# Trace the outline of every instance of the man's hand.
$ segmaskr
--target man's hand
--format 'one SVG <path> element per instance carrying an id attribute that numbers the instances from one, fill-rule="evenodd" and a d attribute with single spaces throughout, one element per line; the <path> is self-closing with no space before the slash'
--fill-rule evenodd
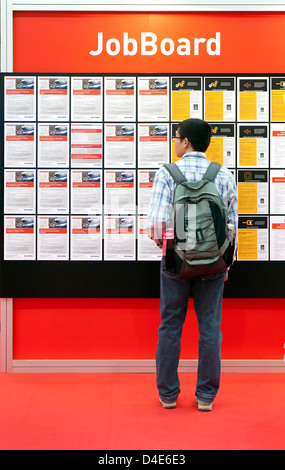
<path id="1" fill-rule="evenodd" d="M 154 239 L 154 241 L 159 248 L 162 248 L 163 246 L 163 240 L 158 239 Z"/>
<path id="2" fill-rule="evenodd" d="M 166 225 L 165 223 L 162 223 L 158 224 L 149 228 L 148 229 L 148 237 L 152 239 L 160 249 L 163 245 L 163 234 L 166 227 Z"/>

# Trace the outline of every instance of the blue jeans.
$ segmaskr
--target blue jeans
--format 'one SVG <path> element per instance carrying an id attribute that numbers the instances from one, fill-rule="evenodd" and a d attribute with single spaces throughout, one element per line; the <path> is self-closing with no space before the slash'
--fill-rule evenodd
<path id="1" fill-rule="evenodd" d="M 223 293 L 224 288 L 225 272 L 192 279 L 177 276 L 168 272 L 162 262 L 161 266 L 160 293 L 160 304 L 161 322 L 158 332 L 158 340 L 156 356 L 156 368 L 157 386 L 160 398 L 165 402 L 172 403 L 176 400 L 180 392 L 180 384 L 178 374 L 178 368 L 181 346 L 181 336 L 187 310 L 190 293 L 192 292 L 195 310 L 198 322 L 199 334 L 199 353 L 196 392 L 196 396 L 201 400 L 209 402 L 214 400 L 219 388 L 220 380 L 221 358 L 220 352 L 221 348 L 222 334 L 220 330 Z"/>

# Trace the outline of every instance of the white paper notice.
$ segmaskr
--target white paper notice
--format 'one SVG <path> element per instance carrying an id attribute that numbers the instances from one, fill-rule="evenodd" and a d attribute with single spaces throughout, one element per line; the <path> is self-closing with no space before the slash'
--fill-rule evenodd
<path id="1" fill-rule="evenodd" d="M 100 214 L 102 211 L 102 188 L 101 183 L 102 177 L 101 170 L 71 170 L 71 214 Z"/>
<path id="2" fill-rule="evenodd" d="M 285 169 L 281 170 L 271 170 L 270 173 L 270 214 L 285 214 Z"/>
<path id="3" fill-rule="evenodd" d="M 35 213 L 35 170 L 22 170 L 4 170 L 4 177 L 5 193 L 4 202 L 4 212 L 8 214 L 30 214 Z"/>
<path id="4" fill-rule="evenodd" d="M 4 260 L 35 260 L 35 217 L 31 216 L 27 217 L 23 216 L 6 216 L 4 219 Z"/>
<path id="5" fill-rule="evenodd" d="M 102 217 L 94 217 L 90 218 L 76 217 L 71 217 L 71 260 L 88 260 L 95 261 L 102 260 Z"/>
<path id="6" fill-rule="evenodd" d="M 138 124 L 138 166 L 141 168 L 158 168 L 165 164 L 165 163 L 169 163 L 169 128 L 168 124 Z"/>
<path id="7" fill-rule="evenodd" d="M 138 173 L 138 214 L 148 214 L 151 197 L 154 178 L 156 172 L 152 170 L 139 170 Z"/>
<path id="8" fill-rule="evenodd" d="M 38 77 L 38 121 L 67 121 L 69 118 L 69 77 Z"/>
<path id="9" fill-rule="evenodd" d="M 135 171 L 133 170 L 119 171 L 105 170 L 104 197 L 104 201 L 105 199 L 104 208 L 105 214 L 135 214 Z"/>
<path id="10" fill-rule="evenodd" d="M 5 150 L 4 154 L 5 158 L 5 167 L 31 167 L 36 166 L 36 137 L 35 124 L 31 123 L 21 124 L 11 124 L 5 123 Z"/>
<path id="11" fill-rule="evenodd" d="M 38 167 L 67 167 L 69 162 L 69 124 L 38 124 Z"/>
<path id="12" fill-rule="evenodd" d="M 50 217 L 38 216 L 37 226 L 38 230 L 37 256 L 38 260 L 69 260 L 69 217 L 48 216 Z"/>
<path id="13" fill-rule="evenodd" d="M 271 168 L 285 168 L 285 126 L 284 122 L 279 124 L 271 124 L 271 137 L 270 141 L 271 157 Z"/>
<path id="14" fill-rule="evenodd" d="M 135 260 L 135 243 L 136 239 L 135 234 L 136 234 L 135 217 L 115 217 L 105 217 L 104 222 L 104 260 L 119 260 L 130 261 Z"/>
<path id="15" fill-rule="evenodd" d="M 162 257 L 162 249 L 157 246 L 154 241 L 149 238 L 147 234 L 147 226 L 148 216 L 140 216 L 138 219 L 138 261 L 149 261 L 151 260 L 160 261 Z"/>
<path id="16" fill-rule="evenodd" d="M 36 118 L 36 106 L 35 91 L 36 77 L 14 77 L 5 77 L 5 106 L 4 119 L 7 121 L 34 121 Z"/>
<path id="17" fill-rule="evenodd" d="M 68 213 L 69 203 L 69 173 L 65 170 L 38 170 L 38 214 L 64 214 Z"/>
<path id="18" fill-rule="evenodd" d="M 71 119 L 78 121 L 102 121 L 102 77 L 71 77 Z"/>
<path id="19" fill-rule="evenodd" d="M 155 78 L 153 77 L 138 77 L 138 121 L 165 121 L 169 119 L 169 77 L 163 77 Z"/>
<path id="20" fill-rule="evenodd" d="M 136 113 L 136 81 L 134 77 L 126 77 L 122 78 L 110 77 L 105 77 L 105 89 L 104 112 L 105 121 L 134 121 Z"/>
<path id="21" fill-rule="evenodd" d="M 136 140 L 135 135 L 135 128 L 134 124 L 116 125 L 118 124 L 105 124 L 104 165 L 107 168 L 118 168 L 127 167 L 131 168 L 135 167 L 135 151 L 136 147 L 135 144 Z"/>
<path id="22" fill-rule="evenodd" d="M 102 124 L 95 125 L 93 124 L 71 124 L 71 167 L 98 168 L 102 168 Z"/>
<path id="23" fill-rule="evenodd" d="M 270 218 L 270 260 L 275 261 L 285 261 L 285 220 L 284 216 L 275 216 Z"/>

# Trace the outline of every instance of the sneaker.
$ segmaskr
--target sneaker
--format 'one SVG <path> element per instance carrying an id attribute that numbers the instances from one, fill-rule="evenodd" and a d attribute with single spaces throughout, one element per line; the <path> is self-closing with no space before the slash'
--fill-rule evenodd
<path id="1" fill-rule="evenodd" d="M 214 401 L 208 402 L 203 401 L 199 400 L 196 396 L 196 402 L 198 405 L 198 410 L 201 411 L 211 411 L 213 406 Z"/>
<path id="2" fill-rule="evenodd" d="M 160 403 L 161 403 L 163 408 L 171 409 L 176 408 L 176 401 L 171 403 L 167 403 L 162 401 L 160 397 L 159 399 Z"/>

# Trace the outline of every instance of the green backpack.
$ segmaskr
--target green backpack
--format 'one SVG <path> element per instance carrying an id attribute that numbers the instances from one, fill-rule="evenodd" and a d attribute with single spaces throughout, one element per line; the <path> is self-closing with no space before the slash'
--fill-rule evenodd
<path id="1" fill-rule="evenodd" d="M 168 240 L 168 247 L 163 258 L 167 270 L 180 276 L 193 277 L 201 276 L 225 271 L 232 263 L 234 247 L 228 239 L 228 220 L 226 207 L 214 183 L 216 177 L 220 169 L 221 165 L 211 162 L 202 180 L 195 182 L 188 182 L 175 163 L 164 165 L 173 178 L 176 184 L 173 207 L 172 221 L 174 228 L 174 237 L 172 241 Z"/>

